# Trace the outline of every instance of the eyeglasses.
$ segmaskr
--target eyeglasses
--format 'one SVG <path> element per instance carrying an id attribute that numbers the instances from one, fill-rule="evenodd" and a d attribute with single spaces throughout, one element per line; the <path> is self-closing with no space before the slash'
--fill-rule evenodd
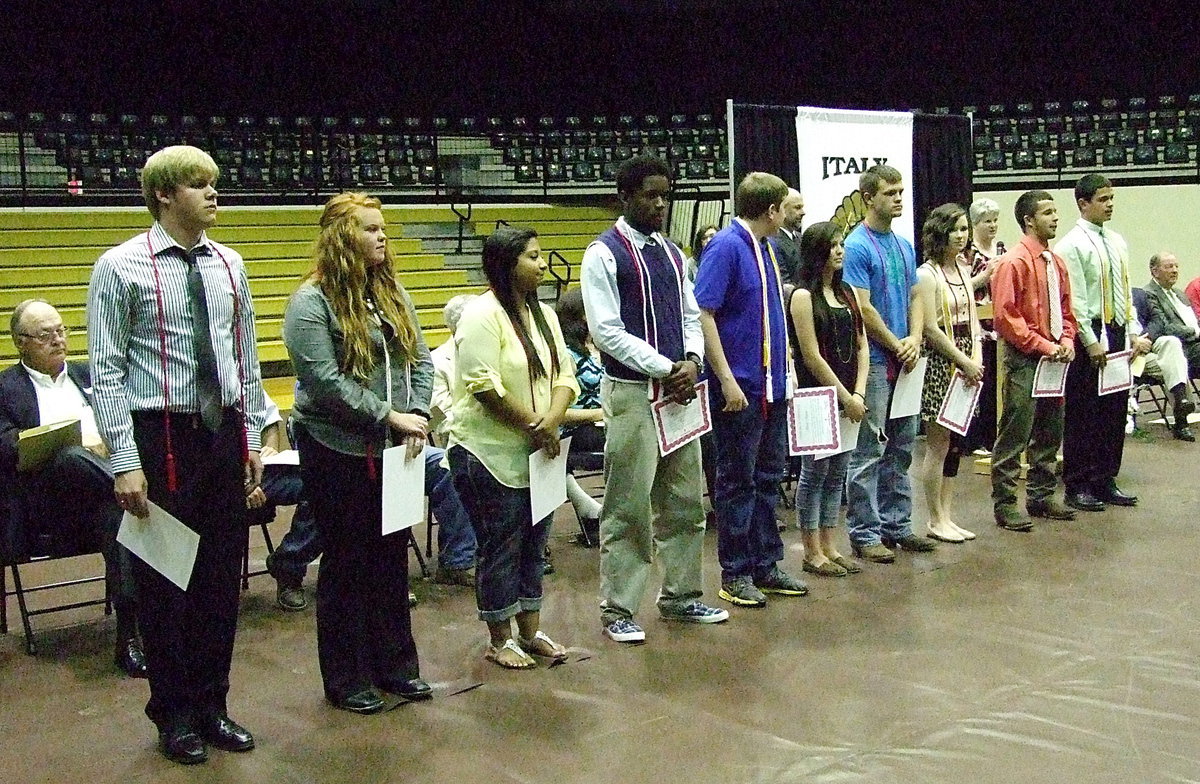
<path id="1" fill-rule="evenodd" d="M 70 329 L 64 325 L 55 329 L 48 329 L 36 334 L 22 333 L 17 333 L 21 336 L 32 339 L 44 344 L 48 344 L 56 339 L 67 339 L 70 334 Z"/>

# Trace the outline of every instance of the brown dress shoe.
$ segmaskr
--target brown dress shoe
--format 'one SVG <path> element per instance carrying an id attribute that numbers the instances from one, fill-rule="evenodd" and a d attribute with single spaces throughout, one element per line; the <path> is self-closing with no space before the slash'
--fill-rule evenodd
<path id="1" fill-rule="evenodd" d="M 1021 532 L 1026 532 L 1031 531 L 1034 527 L 1032 521 L 1022 517 L 1016 509 L 1011 507 L 1004 507 L 995 509 L 995 519 L 998 526 L 1007 530 Z"/>
<path id="2" fill-rule="evenodd" d="M 861 559 L 876 563 L 882 563 L 889 564 L 895 561 L 895 553 L 881 543 L 862 546 L 856 544 L 852 544 L 852 548 L 855 555 Z"/>
<path id="3" fill-rule="evenodd" d="M 1075 520 L 1076 512 L 1053 498 L 1038 500 L 1028 500 L 1026 507 L 1027 511 L 1030 516 L 1058 520 Z"/>

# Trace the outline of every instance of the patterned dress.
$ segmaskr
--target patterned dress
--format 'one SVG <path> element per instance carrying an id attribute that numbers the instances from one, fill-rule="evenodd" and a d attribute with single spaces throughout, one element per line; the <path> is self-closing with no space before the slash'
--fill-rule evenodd
<path id="1" fill-rule="evenodd" d="M 937 305 L 938 324 L 942 331 L 951 336 L 958 349 L 969 356 L 975 356 L 972 326 L 973 301 L 969 276 L 961 262 L 958 266 L 959 276 L 957 280 L 950 276 L 939 266 L 926 262 L 923 266 L 931 270 L 938 284 Z M 935 421 L 956 367 L 953 361 L 938 351 L 926 340 L 923 344 L 923 353 L 928 357 L 925 380 L 922 390 L 921 416 L 923 421 Z"/>

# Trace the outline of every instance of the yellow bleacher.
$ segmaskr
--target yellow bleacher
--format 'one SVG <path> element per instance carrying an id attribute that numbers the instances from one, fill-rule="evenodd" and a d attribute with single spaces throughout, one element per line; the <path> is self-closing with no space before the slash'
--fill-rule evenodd
<path id="1" fill-rule="evenodd" d="M 19 301 L 31 297 L 45 298 L 57 307 L 72 330 L 68 350 L 72 359 L 86 358 L 85 309 L 87 285 L 93 263 L 100 254 L 148 227 L 150 219 L 144 208 L 81 209 L 0 210 L 0 312 L 8 313 Z M 308 257 L 320 212 L 320 207 L 224 207 L 210 237 L 236 249 L 245 259 L 256 312 L 260 361 L 276 364 L 288 358 L 281 339 L 282 319 L 287 300 L 311 265 Z M 447 267 L 445 253 L 425 251 L 421 237 L 406 236 L 404 226 L 444 226 L 441 237 L 451 237 L 459 219 L 449 207 L 386 207 L 384 211 L 401 281 L 413 299 L 426 341 L 433 348 L 448 337 L 440 311 L 455 294 L 481 292 L 484 287 L 477 267 Z M 575 279 L 584 248 L 615 219 L 613 211 L 598 207 L 563 207 L 544 205 L 477 206 L 470 217 L 478 236 L 490 234 L 498 219 L 538 230 L 544 252 L 557 251 L 572 265 Z M 9 339 L 0 341 L 0 366 L 16 360 L 16 348 Z M 291 379 L 284 377 L 277 385 L 290 405 Z M 567 271 L 556 263 L 555 270 L 565 278 Z"/>

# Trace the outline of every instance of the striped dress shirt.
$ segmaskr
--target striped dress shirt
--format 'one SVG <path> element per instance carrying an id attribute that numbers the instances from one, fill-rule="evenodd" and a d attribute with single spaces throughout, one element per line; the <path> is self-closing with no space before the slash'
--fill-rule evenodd
<path id="1" fill-rule="evenodd" d="M 104 253 L 95 265 L 90 281 L 87 306 L 88 346 L 92 372 L 93 396 L 100 433 L 110 450 L 113 472 L 118 474 L 142 467 L 134 438 L 131 411 L 199 412 L 200 406 L 195 380 L 198 366 L 192 336 L 192 315 L 188 297 L 188 252 L 155 221 L 151 229 Z M 240 406 L 244 397 L 247 439 L 251 450 L 260 450 L 265 404 L 256 346 L 255 319 L 244 263 L 240 254 L 203 236 L 191 251 L 199 267 L 206 294 L 212 341 L 216 357 L 224 407 Z M 235 347 L 234 306 L 229 275 L 237 287 L 241 344 L 241 372 Z M 162 340 L 166 339 L 166 384 L 163 378 Z M 162 320 L 157 305 L 161 284 Z M 157 262 L 158 284 L 153 270 Z"/>

